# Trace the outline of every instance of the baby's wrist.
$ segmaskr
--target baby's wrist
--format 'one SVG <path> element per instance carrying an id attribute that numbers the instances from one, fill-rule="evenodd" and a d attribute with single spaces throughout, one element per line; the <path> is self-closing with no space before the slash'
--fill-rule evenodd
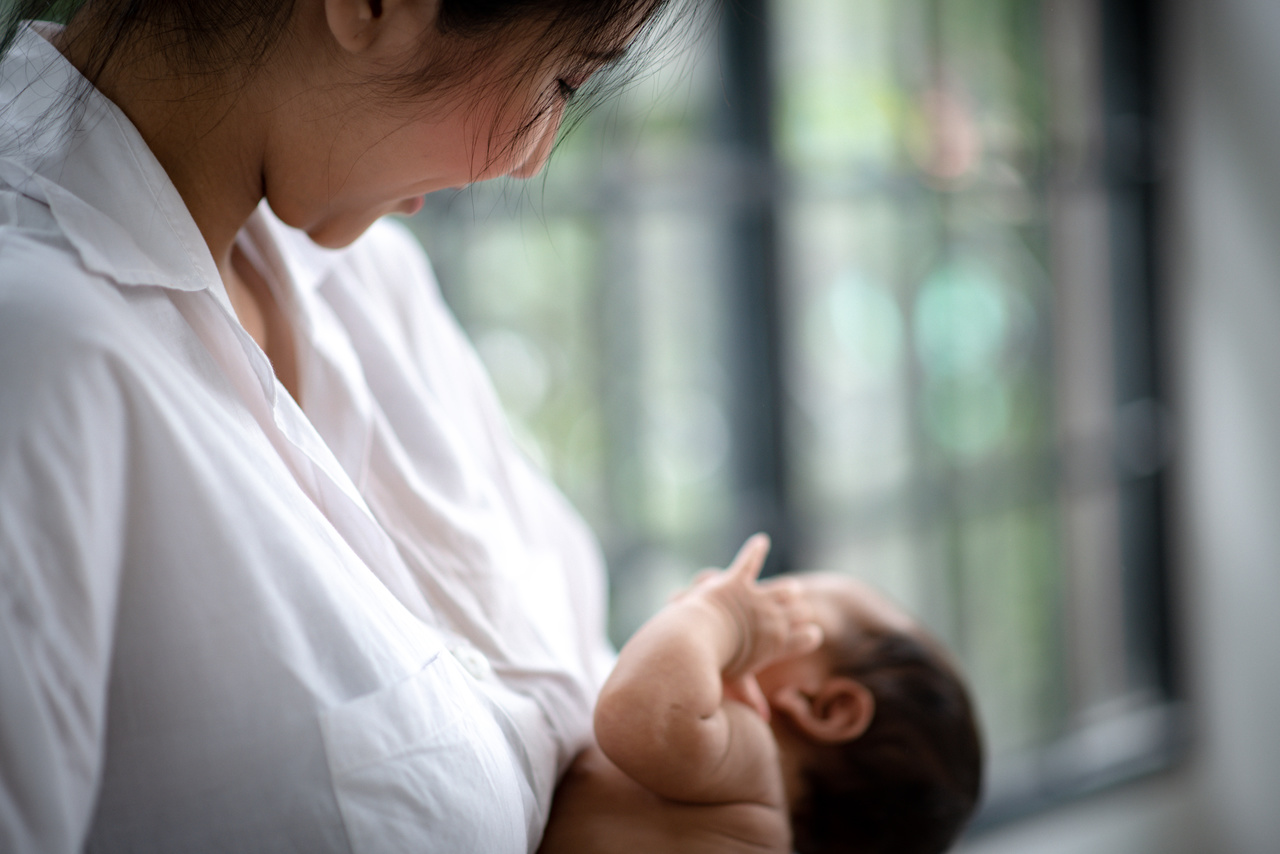
<path id="1" fill-rule="evenodd" d="M 749 631 L 747 616 L 741 607 L 720 588 L 697 590 L 687 603 L 700 612 L 699 622 L 706 628 L 712 640 L 721 672 L 726 675 L 738 675 L 746 659 Z"/>

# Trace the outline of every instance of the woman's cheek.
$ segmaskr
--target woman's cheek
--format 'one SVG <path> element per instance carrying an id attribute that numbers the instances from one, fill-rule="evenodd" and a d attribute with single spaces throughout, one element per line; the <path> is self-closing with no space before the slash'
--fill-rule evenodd
<path id="1" fill-rule="evenodd" d="M 533 138 L 523 154 L 523 158 L 510 173 L 515 177 L 523 179 L 534 177 L 542 170 L 553 148 L 564 110 L 563 104 L 555 108 L 529 135 Z"/>

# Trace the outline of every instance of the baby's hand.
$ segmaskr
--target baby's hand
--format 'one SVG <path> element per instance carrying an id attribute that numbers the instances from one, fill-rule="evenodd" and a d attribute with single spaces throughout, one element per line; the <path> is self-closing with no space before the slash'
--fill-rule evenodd
<path id="1" fill-rule="evenodd" d="M 726 685 L 737 684 L 771 662 L 809 652 L 821 645 L 822 631 L 813 620 L 812 608 L 796 580 L 783 578 L 771 581 L 765 586 L 756 583 L 770 545 L 767 535 L 758 534 L 748 539 L 727 570 L 700 579 L 689 592 L 689 596 L 698 596 L 725 613 L 736 632 L 736 652 L 722 671 Z"/>

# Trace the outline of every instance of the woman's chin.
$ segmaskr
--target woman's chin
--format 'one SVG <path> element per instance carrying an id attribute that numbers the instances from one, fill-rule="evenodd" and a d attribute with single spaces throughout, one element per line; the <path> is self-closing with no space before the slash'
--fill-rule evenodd
<path id="1" fill-rule="evenodd" d="M 362 227 L 340 227 L 327 223 L 323 223 L 312 228 L 304 229 L 312 241 L 320 247 L 328 249 L 341 249 L 351 244 L 363 234 L 373 222 L 375 218 L 364 223 Z"/>
<path id="2" fill-rule="evenodd" d="M 425 203 L 424 196 L 419 195 L 361 212 L 351 211 L 340 213 L 328 212 L 319 216 L 307 216 L 303 215 L 291 217 L 273 207 L 278 217 L 287 224 L 308 234 L 312 241 L 323 248 L 338 249 L 348 246 L 356 240 L 380 217 L 389 214 L 412 216 L 421 210 Z"/>
<path id="3" fill-rule="evenodd" d="M 313 242 L 325 249 L 341 249 L 356 241 L 376 220 L 389 213 L 400 212 L 400 206 L 393 206 L 385 209 L 375 210 L 362 214 L 350 214 L 345 216 L 324 218 L 303 228 Z"/>

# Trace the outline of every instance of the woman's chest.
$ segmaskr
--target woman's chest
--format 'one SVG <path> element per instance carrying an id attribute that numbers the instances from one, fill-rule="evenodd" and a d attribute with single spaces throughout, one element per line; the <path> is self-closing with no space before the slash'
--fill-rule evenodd
<path id="1" fill-rule="evenodd" d="M 741 803 L 710 805 L 679 804 L 660 798 L 625 775 L 593 746 L 579 757 L 558 787 L 551 817 L 539 854 L 632 854 L 639 851 L 660 851 L 669 854 L 731 854 L 737 852 L 791 854 L 790 829 L 785 812 L 758 804 Z"/>
<path id="2" fill-rule="evenodd" d="M 142 850 L 252 850 L 375 851 L 393 837 L 450 833 L 437 850 L 524 850 L 528 831 L 524 773 L 494 711 L 443 645 L 440 636 L 398 597 L 368 557 L 395 553 L 357 500 L 281 428 L 273 436 L 200 340 L 174 335 L 164 348 L 172 361 L 133 371 L 131 485 L 122 515 L 125 529 L 109 685 L 105 762 L 90 848 Z M 446 815 L 486 815 L 485 822 L 459 821 Z"/>

